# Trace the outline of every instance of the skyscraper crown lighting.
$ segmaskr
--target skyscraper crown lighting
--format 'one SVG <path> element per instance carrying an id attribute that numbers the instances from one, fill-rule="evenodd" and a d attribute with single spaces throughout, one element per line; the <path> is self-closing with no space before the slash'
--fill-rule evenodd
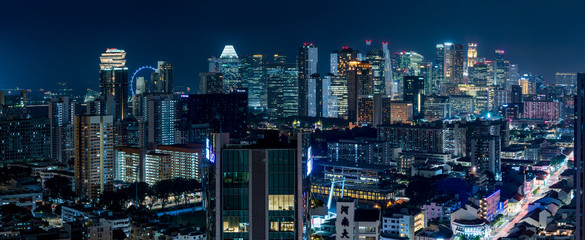
<path id="1" fill-rule="evenodd" d="M 100 69 L 106 69 L 118 67 L 125 67 L 126 59 L 125 60 L 126 53 L 124 50 L 115 48 L 108 48 L 107 51 L 100 56 Z"/>
<path id="2" fill-rule="evenodd" d="M 225 45 L 225 46 L 220 56 L 220 58 L 238 58 L 238 56 L 233 46 L 234 45 Z"/>

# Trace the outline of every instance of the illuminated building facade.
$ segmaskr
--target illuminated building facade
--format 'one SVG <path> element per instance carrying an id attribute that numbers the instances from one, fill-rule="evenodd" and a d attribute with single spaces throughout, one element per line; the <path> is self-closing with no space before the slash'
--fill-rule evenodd
<path id="1" fill-rule="evenodd" d="M 435 95 L 431 95 L 424 98 L 424 102 L 423 115 L 425 120 L 431 122 L 451 118 L 451 108 L 449 100 L 449 97 Z"/>
<path id="2" fill-rule="evenodd" d="M 220 56 L 219 61 L 219 70 L 221 74 L 222 72 L 224 83 L 223 85 L 224 89 L 224 93 L 228 93 L 237 88 L 244 88 L 242 80 L 240 73 L 241 62 L 233 46 L 234 45 L 226 45 L 223 50 Z"/>
<path id="3" fill-rule="evenodd" d="M 309 112 L 309 103 L 308 99 L 309 95 L 309 80 L 314 74 L 318 73 L 318 48 L 311 43 L 309 44 L 306 43 L 298 49 L 297 63 L 298 71 L 298 116 L 308 116 Z"/>
<path id="4" fill-rule="evenodd" d="M 413 114 L 414 118 L 419 118 L 423 110 L 424 98 L 425 91 L 424 93 L 424 84 L 425 82 L 424 77 L 418 76 L 404 76 L 404 89 L 403 100 L 409 102 L 413 103 Z"/>
<path id="5" fill-rule="evenodd" d="M 382 228 L 382 232 L 397 236 L 399 239 L 402 238 L 415 239 L 415 233 L 425 228 L 426 224 L 425 212 L 419 209 L 415 209 L 402 208 L 400 211 L 383 216 Z"/>
<path id="6" fill-rule="evenodd" d="M 249 145 L 233 145 L 215 144 L 212 151 L 214 155 L 213 159 L 221 159 L 221 161 L 209 160 L 215 172 L 214 195 L 215 193 L 214 205 L 215 213 L 212 219 L 210 230 L 214 231 L 215 239 L 303 239 L 303 226 L 302 211 L 303 207 L 302 184 L 303 169 L 300 151 L 300 143 L 295 141 L 291 143 L 278 141 L 278 134 L 274 135 L 266 133 L 264 139 L 255 144 Z M 217 141 L 226 143 L 225 139 Z"/>
<path id="7" fill-rule="evenodd" d="M 525 101 L 523 104 L 524 108 L 523 109 L 523 118 L 532 119 L 540 119 L 546 121 L 560 121 L 560 109 L 561 103 L 559 102 L 532 101 Z"/>
<path id="8" fill-rule="evenodd" d="M 248 106 L 254 109 L 259 110 L 265 110 L 267 107 L 266 76 L 266 70 L 265 66 L 266 60 L 265 56 L 261 54 L 254 54 L 254 55 L 242 57 L 241 62 L 241 74 L 242 80 L 248 88 Z"/>
<path id="9" fill-rule="evenodd" d="M 278 56 L 278 61 L 276 57 L 274 62 L 266 64 L 267 90 L 267 97 L 268 115 L 273 118 L 295 116 L 298 114 L 298 87 L 297 83 L 298 79 L 298 70 L 295 63 L 286 63 L 286 60 L 282 60 L 284 56 Z"/>
<path id="10" fill-rule="evenodd" d="M 452 114 L 456 115 L 468 113 L 474 113 L 475 110 L 474 107 L 475 102 L 473 96 L 467 95 L 451 95 L 453 96 L 449 96 L 449 101 L 451 109 Z"/>
<path id="11" fill-rule="evenodd" d="M 359 95 L 357 101 L 357 124 L 361 126 L 373 125 L 374 121 L 374 96 L 370 95 Z"/>
<path id="12" fill-rule="evenodd" d="M 504 54 L 504 50 L 495 50 L 494 81 L 495 79 L 494 85 L 495 85 L 502 89 L 506 89 L 509 79 L 509 68 L 510 64 L 508 60 L 506 59 Z"/>
<path id="13" fill-rule="evenodd" d="M 128 69 L 125 65 L 126 61 L 125 57 L 126 53 L 123 49 L 110 48 L 100 56 L 100 82 L 101 96 L 113 96 L 114 102 L 115 102 L 113 115 L 115 121 L 123 120 L 128 114 Z"/>
<path id="14" fill-rule="evenodd" d="M 387 125 L 397 123 L 410 123 L 413 118 L 413 105 L 411 102 L 401 101 L 392 101 L 391 96 L 374 95 L 374 126 L 383 125 Z"/>
<path id="15" fill-rule="evenodd" d="M 452 72 L 450 82 L 454 84 L 465 84 L 463 73 L 464 71 L 464 60 L 463 45 L 459 44 L 455 44 L 453 45 L 452 46 L 452 66 L 451 64 Z"/>
<path id="16" fill-rule="evenodd" d="M 75 148 L 74 155 L 75 188 L 79 196 L 86 197 L 90 199 L 97 199 L 103 192 L 113 190 L 114 167 L 113 130 L 113 117 L 108 115 L 104 116 L 88 116 L 80 115 L 74 117 L 74 144 Z"/>
<path id="17" fill-rule="evenodd" d="M 372 69 L 373 87 L 373 94 L 386 94 L 390 95 L 392 93 L 386 93 L 386 78 L 388 74 L 386 71 L 386 60 L 384 56 L 384 49 L 375 49 L 367 52 L 366 55 L 366 61 L 370 64 Z"/>
<path id="18" fill-rule="evenodd" d="M 467 56 L 467 66 L 470 67 L 474 67 L 477 62 L 477 43 L 468 43 Z"/>
<path id="19" fill-rule="evenodd" d="M 392 146 L 389 142 L 372 140 L 340 140 L 336 142 L 328 142 L 328 160 L 331 162 L 352 163 L 361 164 L 372 164 L 385 165 L 389 166 L 393 156 L 391 148 Z"/>
<path id="20" fill-rule="evenodd" d="M 372 69 L 370 64 L 366 62 L 352 61 L 349 64 L 349 68 L 347 71 L 348 83 L 347 81 L 348 101 L 348 120 L 351 122 L 356 122 L 358 115 L 358 97 L 362 95 L 373 95 L 373 86 Z"/>
<path id="21" fill-rule="evenodd" d="M 172 94 L 174 93 L 173 82 L 173 66 L 169 63 L 165 61 L 158 61 L 157 65 L 159 65 L 155 71 L 151 76 L 152 84 L 152 92 L 159 93 Z"/>

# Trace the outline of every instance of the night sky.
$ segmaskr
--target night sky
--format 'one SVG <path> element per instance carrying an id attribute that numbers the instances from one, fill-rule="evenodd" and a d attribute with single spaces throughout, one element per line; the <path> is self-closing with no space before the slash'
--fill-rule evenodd
<path id="1" fill-rule="evenodd" d="M 270 55 L 277 53 L 289 55 L 289 61 L 295 61 L 297 47 L 304 42 L 312 42 L 320 48 L 320 73 L 329 72 L 328 54 L 333 50 L 348 46 L 363 50 L 366 38 L 378 45 L 381 41 L 388 41 L 392 52 L 411 50 L 421 53 L 429 60 L 434 60 L 434 45 L 446 41 L 457 43 L 478 42 L 479 57 L 493 58 L 495 49 L 504 49 L 512 62 L 519 65 L 520 71 L 544 75 L 547 81 L 553 80 L 555 72 L 585 72 L 585 0 L 561 0 L 447 1 L 435 0 L 403 1 L 392 0 L 376 1 L 293 1 L 286 3 L 279 1 L 108 1 L 3 1 L 0 10 L 0 88 L 55 88 L 58 82 L 67 82 L 69 86 L 79 89 L 98 89 L 99 56 L 105 49 L 114 47 L 126 50 L 130 72 L 143 65 L 155 65 L 157 60 L 167 60 L 175 66 L 175 85 L 196 86 L 199 72 L 207 72 L 207 58 L 212 55 L 219 56 L 224 44 L 233 44 L 239 55 L 262 53 Z"/>

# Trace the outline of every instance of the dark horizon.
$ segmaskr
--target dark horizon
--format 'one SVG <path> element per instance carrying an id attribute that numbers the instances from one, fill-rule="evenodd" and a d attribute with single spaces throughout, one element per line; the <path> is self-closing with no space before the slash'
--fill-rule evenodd
<path id="1" fill-rule="evenodd" d="M 384 41 L 390 42 L 390 52 L 415 51 L 423 55 L 427 61 L 434 61 L 434 48 L 437 43 L 448 42 L 466 44 L 470 42 L 478 42 L 478 57 L 493 59 L 495 49 L 504 49 L 512 64 L 519 64 L 520 72 L 543 75 L 550 84 L 556 72 L 585 72 L 585 21 L 579 18 L 585 2 L 573 0 L 551 2 L 536 1 L 498 1 L 487 3 L 459 1 L 442 2 L 424 1 L 415 3 L 389 2 L 364 4 L 347 1 L 308 2 L 289 4 L 264 1 L 219 3 L 197 3 L 186 1 L 161 3 L 152 1 L 104 1 L 89 3 L 69 1 L 62 3 L 36 3 L 8 2 L 0 17 L 3 24 L 0 28 L 0 70 L 4 77 L 0 82 L 0 88 L 55 88 L 58 82 L 66 82 L 72 88 L 80 90 L 85 88 L 98 89 L 99 55 L 108 48 L 121 48 L 127 52 L 127 64 L 130 73 L 142 65 L 155 65 L 157 60 L 166 60 L 175 66 L 175 85 L 197 87 L 198 73 L 207 71 L 207 57 L 219 55 L 225 44 L 233 44 L 239 56 L 261 52 L 269 59 L 272 54 L 285 54 L 290 62 L 295 61 L 297 48 L 304 42 L 311 42 L 319 47 L 320 56 L 319 73 L 326 73 L 329 69 L 329 52 L 347 46 L 363 51 L 365 47 L 365 40 L 372 40 L 374 47 Z M 344 17 L 352 14 L 356 17 Z"/>

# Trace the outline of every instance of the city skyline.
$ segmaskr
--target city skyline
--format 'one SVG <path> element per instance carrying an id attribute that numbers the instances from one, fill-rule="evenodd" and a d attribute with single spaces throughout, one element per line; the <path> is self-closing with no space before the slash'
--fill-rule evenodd
<path id="1" fill-rule="evenodd" d="M 390 52 L 415 51 L 432 60 L 435 43 L 450 42 L 466 45 L 470 42 L 477 43 L 478 57 L 493 59 L 495 49 L 503 49 L 512 63 L 519 65 L 520 72 L 544 75 L 546 82 L 553 82 L 555 72 L 578 72 L 585 61 L 581 57 L 585 51 L 578 43 L 585 40 L 584 31 L 566 31 L 570 29 L 584 29 L 583 22 L 578 19 L 578 9 L 585 4 L 577 1 L 565 1 L 561 4 L 529 2 L 525 1 L 502 4 L 495 2 L 487 6 L 454 1 L 449 4 L 429 2 L 416 4 L 402 3 L 380 3 L 380 8 L 371 8 L 372 4 L 358 4 L 354 9 L 356 18 L 337 18 L 337 24 L 327 24 L 326 17 L 333 12 L 345 11 L 347 4 L 313 3 L 304 14 L 310 18 L 300 18 L 295 12 L 302 11 L 305 4 L 284 7 L 279 4 L 272 6 L 255 3 L 229 3 L 231 7 L 221 9 L 221 14 L 214 15 L 205 11 L 189 11 L 203 8 L 220 9 L 218 4 L 210 3 L 170 3 L 159 9 L 148 2 L 126 2 L 102 12 L 101 5 L 52 4 L 45 6 L 41 3 L 25 12 L 22 3 L 13 3 L 5 9 L 16 9 L 1 16 L 2 21 L 14 23 L 0 29 L 4 37 L 0 42 L 0 67 L 6 80 L 0 81 L 0 88 L 54 88 L 57 82 L 66 82 L 73 89 L 98 88 L 99 77 L 96 71 L 99 61 L 95 56 L 108 48 L 116 47 L 128 51 L 127 65 L 131 71 L 143 65 L 155 65 L 157 60 L 164 60 L 174 65 L 176 85 L 197 88 L 198 74 L 205 71 L 207 57 L 219 55 L 225 44 L 233 44 L 240 55 L 265 54 L 283 54 L 289 57 L 289 62 L 295 62 L 297 48 L 304 42 L 312 42 L 320 48 L 319 59 L 326 59 L 330 52 L 347 46 L 364 51 L 366 39 L 374 43 L 389 42 Z M 76 59 L 65 76 L 56 74 L 56 70 L 71 59 Z M 394 9 L 414 9 L 420 18 L 411 18 L 408 12 Z M 166 26 L 168 34 L 151 34 Z M 264 14 L 244 14 L 244 10 L 259 11 Z M 149 14 L 159 14 L 161 18 L 146 19 Z M 484 13 L 485 17 L 473 15 L 474 10 Z M 520 9 L 531 14 L 517 14 L 515 9 Z M 102 34 L 108 25 L 113 27 L 107 34 Z M 318 73 L 326 73 L 323 63 Z M 492 12 L 500 17 L 488 17 Z M 36 71 L 26 71 L 29 67 Z"/>

